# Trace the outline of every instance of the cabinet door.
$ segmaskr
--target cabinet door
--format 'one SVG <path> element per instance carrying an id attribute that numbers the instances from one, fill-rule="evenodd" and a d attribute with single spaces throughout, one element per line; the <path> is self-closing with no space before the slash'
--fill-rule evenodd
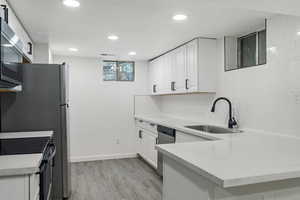
<path id="1" fill-rule="evenodd" d="M 136 129 L 136 149 L 137 147 L 136 151 L 138 154 L 142 156 L 143 152 L 142 143 L 142 138 L 143 136 L 142 129 L 138 127 Z"/>
<path id="2" fill-rule="evenodd" d="M 154 167 L 156 168 L 157 166 L 157 151 L 155 148 L 157 137 L 156 135 L 150 132 L 143 129 L 137 129 L 138 131 L 138 142 L 137 146 L 138 150 L 138 154 L 145 160 Z"/>
<path id="3" fill-rule="evenodd" d="M 157 58 L 157 64 L 155 68 L 155 75 L 157 82 L 157 93 L 159 94 L 163 94 L 164 88 L 164 82 L 163 78 L 164 72 L 163 73 L 164 69 L 164 57 L 161 57 Z"/>
<path id="4" fill-rule="evenodd" d="M 33 46 L 33 43 L 30 38 L 26 31 L 20 22 L 15 14 L 9 6 L 8 7 L 8 13 L 9 11 L 8 18 L 8 24 L 12 29 L 18 37 L 22 42 L 23 44 L 23 48 L 22 50 L 24 55 L 31 61 L 33 61 L 33 54 L 32 50 Z"/>
<path id="5" fill-rule="evenodd" d="M 195 39 L 186 45 L 186 75 L 185 86 L 187 91 L 192 92 L 197 91 L 198 89 L 198 39 Z"/>
<path id="6" fill-rule="evenodd" d="M 184 46 L 174 50 L 174 52 L 172 52 L 172 58 L 171 75 L 171 79 L 174 85 L 173 88 L 173 93 L 181 93 L 185 92 L 185 88 L 186 70 L 186 47 Z"/>
<path id="7" fill-rule="evenodd" d="M 158 63 L 157 60 L 154 60 L 150 62 L 149 67 L 149 73 L 150 89 L 152 94 L 156 94 L 157 92 L 157 83 L 158 79 L 157 78 L 157 71 L 156 73 Z"/>
<path id="8" fill-rule="evenodd" d="M 11 176 L 1 177 L 0 180 L 0 191 L 1 197 L 0 199 L 11 200 L 29 200 L 29 177 L 24 175 L 25 176 Z"/>
<path id="9" fill-rule="evenodd" d="M 37 174 L 32 174 L 30 175 L 29 176 L 29 181 L 30 187 L 29 185 L 30 191 L 30 200 L 34 200 L 38 199 L 40 191 L 39 185 L 40 187 L 40 180 L 39 182 L 40 176 Z"/>
<path id="10" fill-rule="evenodd" d="M 161 57 L 162 60 L 161 65 L 160 78 L 162 90 L 161 93 L 163 94 L 167 94 L 171 92 L 171 58 L 170 54 L 166 54 Z"/>
<path id="11" fill-rule="evenodd" d="M 150 135 L 149 136 L 149 151 L 150 159 L 152 162 L 155 168 L 157 168 L 157 153 L 158 153 L 156 149 L 155 148 L 155 147 L 157 143 L 157 136 L 155 136 L 152 134 Z"/>
<path id="12" fill-rule="evenodd" d="M 153 167 L 157 168 L 157 150 L 155 148 L 157 137 L 153 135 L 153 134 L 146 131 L 145 131 L 143 136 L 144 146 L 145 144 L 145 148 L 146 154 L 145 152 L 146 158 L 146 159 Z"/>
<path id="13" fill-rule="evenodd" d="M 209 140 L 198 136 L 196 136 L 189 134 L 178 131 L 176 131 L 176 143 L 181 143 L 192 142 L 203 141 L 207 141 Z"/>
<path id="14" fill-rule="evenodd" d="M 23 51 L 27 58 L 32 62 L 33 62 L 33 50 L 34 46 L 32 45 L 34 45 L 28 34 L 25 31 L 24 35 L 25 33 L 24 40 L 24 48 L 23 48 L 24 50 Z"/>

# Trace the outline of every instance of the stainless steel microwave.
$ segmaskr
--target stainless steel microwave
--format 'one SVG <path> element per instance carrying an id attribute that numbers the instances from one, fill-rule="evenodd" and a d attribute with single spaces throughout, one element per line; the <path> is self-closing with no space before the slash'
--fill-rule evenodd
<path id="1" fill-rule="evenodd" d="M 1 38 L 0 42 L 1 46 L 0 51 L 0 87 L 7 87 L 7 88 L 16 86 L 21 84 L 22 82 L 22 71 L 20 63 L 22 63 L 23 56 L 22 51 L 23 47 L 23 43 L 9 26 L 3 18 L 0 18 L 0 26 Z"/>

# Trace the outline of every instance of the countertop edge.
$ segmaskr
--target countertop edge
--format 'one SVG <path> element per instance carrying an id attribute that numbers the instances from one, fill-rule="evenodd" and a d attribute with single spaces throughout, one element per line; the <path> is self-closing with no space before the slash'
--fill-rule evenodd
<path id="1" fill-rule="evenodd" d="M 15 168 L 14 167 L 10 168 L 0 169 L 0 177 L 18 176 L 32 174 L 39 172 L 39 167 L 42 161 L 43 157 L 42 153 L 38 153 L 37 155 L 33 154 L 19 154 L 25 156 L 25 155 L 29 157 L 34 155 L 39 157 L 33 158 L 24 158 L 26 159 L 30 159 L 35 161 L 32 165 L 23 167 Z M 2 139 L 19 138 L 40 137 L 49 137 L 49 138 L 53 137 L 53 132 L 54 131 L 50 130 L 48 131 L 44 131 L 14 132 L 4 132 L 0 134 L 0 138 Z M 16 155 L 11 155 L 14 156 Z"/>
<path id="2" fill-rule="evenodd" d="M 228 188 L 242 186 L 257 184 L 261 184 L 280 181 L 287 181 L 292 179 L 296 179 L 300 178 L 300 170 L 296 170 L 298 171 L 291 171 L 280 173 L 276 173 L 268 175 L 257 176 L 238 178 L 234 179 L 224 180 L 224 184 L 223 186 L 224 188 Z"/>
<path id="3" fill-rule="evenodd" d="M 206 178 L 223 188 L 229 188 L 243 186 L 255 184 L 261 184 L 276 181 L 281 181 L 300 178 L 300 170 L 294 171 L 290 171 L 281 173 L 266 175 L 258 176 L 246 177 L 230 179 L 223 179 L 212 174 L 204 170 L 190 162 L 185 160 L 182 158 L 158 146 L 154 147 L 160 152 L 165 155 L 174 160 L 180 163 L 188 168 L 192 170 L 196 173 Z"/>
<path id="4" fill-rule="evenodd" d="M 185 160 L 184 159 L 173 154 L 158 146 L 155 146 L 156 150 L 157 150 L 163 154 L 176 161 L 196 172 L 198 174 L 205 177 L 206 178 L 210 180 L 216 184 L 222 187 L 225 187 L 225 183 L 224 180 L 221 179 L 195 165 Z M 228 184 L 227 182 L 226 184 Z"/>
<path id="5" fill-rule="evenodd" d="M 3 177 L 18 176 L 32 174 L 38 173 L 39 171 L 39 167 L 28 167 L 26 168 L 22 168 L 18 169 L 12 168 L 14 169 L 6 169 L 0 170 L 0 177 Z"/>

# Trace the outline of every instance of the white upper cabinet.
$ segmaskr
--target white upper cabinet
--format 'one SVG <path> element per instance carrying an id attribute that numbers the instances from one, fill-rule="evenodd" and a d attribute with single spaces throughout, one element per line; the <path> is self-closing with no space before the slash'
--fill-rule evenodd
<path id="1" fill-rule="evenodd" d="M 150 62 L 150 82 L 152 94 L 157 95 L 166 94 L 206 92 L 215 92 L 216 82 L 216 69 L 217 65 L 216 61 L 217 51 L 216 39 L 207 39 L 199 38 L 179 47 L 174 50 L 155 59 Z"/>
<path id="2" fill-rule="evenodd" d="M 170 55 L 167 54 L 161 57 L 163 61 L 161 67 L 161 75 L 160 73 L 161 79 L 162 89 L 161 93 L 169 93 L 171 90 L 171 84 L 170 86 L 171 78 L 171 60 L 172 60 Z"/>
<path id="3" fill-rule="evenodd" d="M 198 40 L 194 40 L 186 45 L 186 72 L 185 89 L 190 92 L 197 92 L 198 88 L 197 89 L 198 83 Z"/>
<path id="4" fill-rule="evenodd" d="M 19 20 L 16 15 L 13 11 L 9 6 L 5 0 L 0 0 L 1 4 L 6 5 L 8 8 L 8 24 L 19 38 L 22 41 L 23 45 L 22 53 L 29 61 L 33 62 L 33 43 L 26 31 Z"/>
<path id="5" fill-rule="evenodd" d="M 155 68 L 156 72 L 155 74 L 157 78 L 156 77 L 157 83 L 156 81 L 157 88 L 157 92 L 159 93 L 163 93 L 165 85 L 163 80 L 164 68 L 165 63 L 164 61 L 164 57 L 161 57 L 157 59 L 157 63 Z"/>
<path id="6" fill-rule="evenodd" d="M 149 71 L 150 77 L 150 85 L 152 94 L 162 94 L 167 93 L 172 90 L 171 89 L 170 83 L 171 77 L 171 59 L 169 55 L 164 55 L 150 62 L 150 67 Z"/>
<path id="7" fill-rule="evenodd" d="M 160 58 L 161 59 L 156 59 L 150 62 L 150 67 L 149 71 L 150 75 L 151 90 L 153 94 L 157 94 L 161 92 L 162 90 L 162 79 L 161 74 L 162 76 L 162 59 Z"/>
<path id="8" fill-rule="evenodd" d="M 172 57 L 171 74 L 171 93 L 181 93 L 185 91 L 185 81 L 184 77 L 186 73 L 186 48 L 187 47 L 183 46 L 176 49 L 172 52 L 171 53 Z"/>
<path id="9" fill-rule="evenodd" d="M 217 72 L 217 41 L 214 39 L 199 39 L 198 42 L 198 86 L 197 91 L 206 92 L 212 92 L 210 93 L 216 92 Z"/>

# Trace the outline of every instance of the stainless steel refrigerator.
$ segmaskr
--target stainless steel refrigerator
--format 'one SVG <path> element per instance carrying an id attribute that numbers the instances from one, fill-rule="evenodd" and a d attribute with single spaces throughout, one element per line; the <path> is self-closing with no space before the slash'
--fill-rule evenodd
<path id="1" fill-rule="evenodd" d="M 1 132 L 29 131 L 54 130 L 54 141 L 57 147 L 57 153 L 54 162 L 52 198 L 55 199 L 69 198 L 71 189 L 70 177 L 69 134 L 69 113 L 68 66 L 65 64 L 60 65 L 38 64 L 21 64 L 23 78 L 22 91 L 15 93 L 1 93 Z"/>

